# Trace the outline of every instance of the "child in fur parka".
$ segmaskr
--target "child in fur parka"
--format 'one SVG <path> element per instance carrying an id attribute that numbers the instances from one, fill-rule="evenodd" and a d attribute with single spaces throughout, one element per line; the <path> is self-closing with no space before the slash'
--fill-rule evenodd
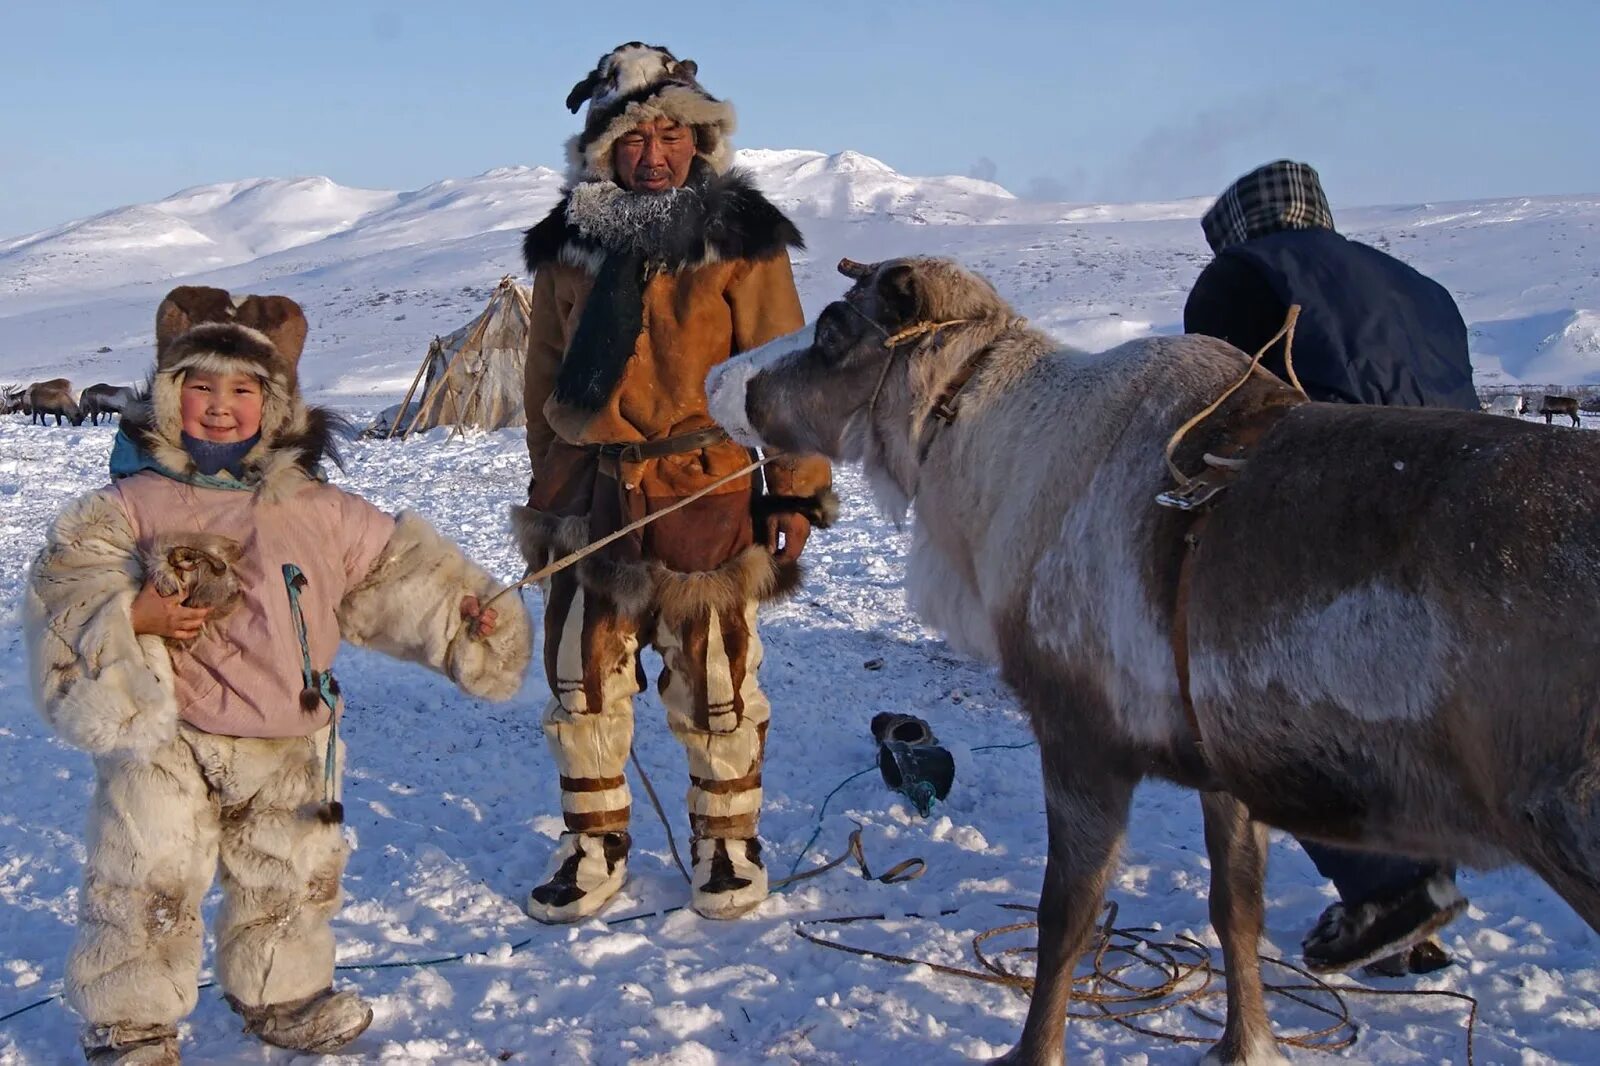
<path id="1" fill-rule="evenodd" d="M 319 478 L 331 420 L 298 396 L 296 369 L 307 329 L 301 309 L 285 296 L 233 298 L 223 290 L 185 286 L 171 292 L 158 310 L 156 363 L 148 399 L 126 413 L 112 455 L 113 484 L 74 501 L 58 517 L 30 573 L 25 626 L 36 697 L 46 720 L 64 739 L 94 756 L 96 775 L 77 940 L 68 963 L 65 998 L 85 1018 L 84 1053 L 93 1063 L 178 1064 L 177 1024 L 196 1004 L 202 945 L 201 902 L 220 866 L 224 896 L 215 927 L 217 981 L 247 1030 L 271 1045 L 313 1052 L 335 1051 L 365 1031 L 373 1012 L 354 992 L 333 990 L 334 941 L 331 929 L 346 855 L 338 799 L 340 695 L 330 669 L 341 638 L 440 670 L 471 695 L 503 701 L 516 693 L 531 656 L 526 610 L 510 596 L 499 613 L 479 606 L 498 583 L 410 513 L 393 517 Z"/>

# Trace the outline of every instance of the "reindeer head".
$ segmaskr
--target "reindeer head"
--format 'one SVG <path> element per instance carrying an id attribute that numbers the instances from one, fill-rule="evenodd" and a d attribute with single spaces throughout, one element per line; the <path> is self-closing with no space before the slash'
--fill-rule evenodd
<path id="1" fill-rule="evenodd" d="M 970 354 L 986 346 L 1015 316 L 988 282 L 947 259 L 903 258 L 868 265 L 843 259 L 838 269 L 855 282 L 843 298 L 828 305 L 811 326 L 720 365 L 706 379 L 712 417 L 743 443 L 797 452 L 819 452 L 835 459 L 865 461 L 869 476 L 886 472 L 908 495 L 915 481 L 918 439 L 939 387 Z"/>

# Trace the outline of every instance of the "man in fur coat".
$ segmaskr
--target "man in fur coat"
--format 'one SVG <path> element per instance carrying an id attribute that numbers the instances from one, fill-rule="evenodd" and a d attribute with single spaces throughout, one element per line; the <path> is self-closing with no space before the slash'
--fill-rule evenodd
<path id="1" fill-rule="evenodd" d="M 709 418 L 703 384 L 710 367 L 804 324 L 787 250 L 803 246 L 795 226 L 731 165 L 734 110 L 698 85 L 696 64 L 635 41 L 606 54 L 566 100 L 573 112 L 587 106 L 584 130 L 569 143 L 570 185 L 557 207 L 527 234 L 524 251 L 534 281 L 525 395 L 533 476 L 528 508 L 514 508 L 514 522 L 529 566 L 541 565 L 739 471 L 752 457 Z M 529 914 L 546 922 L 574 921 L 597 912 L 620 888 L 626 876 L 631 800 L 624 772 L 632 741 L 632 698 L 645 687 L 640 645 L 654 645 L 665 663 L 658 685 L 672 730 L 688 752 L 693 908 L 708 917 L 733 918 L 755 907 L 768 892 L 757 833 L 768 703 L 756 680 L 763 651 L 756 632 L 756 604 L 790 592 L 798 583 L 797 560 L 812 526 L 826 524 L 834 509 L 829 465 L 819 457 L 778 457 L 759 479 L 745 476 L 555 576 L 546 588 L 545 667 L 552 694 L 544 728 L 560 774 L 565 828 L 545 880 L 530 893 Z"/>
<path id="2" fill-rule="evenodd" d="M 330 448 L 330 417 L 300 401 L 296 374 L 307 323 L 297 304 L 282 296 L 235 298 L 218 288 L 175 288 L 158 310 L 156 363 L 148 399 L 127 409 L 112 455 L 112 484 L 75 500 L 57 518 L 29 576 L 24 627 L 35 699 L 53 730 L 94 757 L 95 778 L 76 942 L 68 958 L 65 998 L 85 1018 L 84 1051 L 92 1064 L 171 1066 L 179 1062 L 177 1024 L 195 1007 L 203 941 L 201 904 L 220 867 L 223 899 L 215 924 L 217 982 L 249 1033 L 272 1045 L 315 1053 L 338 1049 L 366 1029 L 373 1012 L 353 991 L 334 989 L 334 916 L 347 852 L 338 797 L 340 691 L 330 668 L 342 639 L 430 666 L 475 696 L 503 700 L 515 695 L 532 653 L 529 619 L 514 597 L 492 610 L 478 606 L 499 584 L 414 514 L 393 517 L 321 479 L 320 464 Z"/>

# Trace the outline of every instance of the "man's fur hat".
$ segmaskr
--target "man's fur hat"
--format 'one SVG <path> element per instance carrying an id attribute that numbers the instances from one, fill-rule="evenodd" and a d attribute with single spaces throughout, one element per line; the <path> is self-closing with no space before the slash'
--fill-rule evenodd
<path id="1" fill-rule="evenodd" d="M 665 116 L 694 128 L 697 154 L 719 175 L 730 168 L 734 151 L 728 139 L 736 126 L 733 106 L 708 94 L 696 80 L 697 64 L 692 60 L 678 60 L 668 48 L 629 41 L 600 57 L 594 69 L 572 89 L 565 103 L 574 114 L 586 106 L 584 131 L 568 142 L 569 181 L 614 180 L 613 150 L 616 139 L 643 123 Z"/>

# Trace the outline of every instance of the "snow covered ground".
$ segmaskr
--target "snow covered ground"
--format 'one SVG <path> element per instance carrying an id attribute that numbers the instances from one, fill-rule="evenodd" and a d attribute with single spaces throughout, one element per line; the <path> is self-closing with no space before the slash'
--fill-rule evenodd
<path id="1" fill-rule="evenodd" d="M 982 1061 L 1014 1042 L 1027 1004 L 1012 991 L 826 950 L 795 936 L 797 921 L 880 912 L 893 917 L 824 934 L 933 962 L 969 966 L 972 934 L 1017 918 L 1000 903 L 1032 903 L 1042 875 L 1043 811 L 1035 754 L 1016 704 L 990 671 L 961 658 L 907 614 L 901 591 L 905 538 L 875 515 L 854 471 L 842 472 L 846 519 L 812 540 L 807 591 L 764 615 L 765 681 L 774 703 L 763 833 L 775 877 L 838 854 L 858 824 L 875 871 L 914 855 L 928 861 L 927 876 L 903 886 L 876 885 L 843 868 L 780 893 L 740 923 L 712 924 L 680 909 L 688 894 L 637 781 L 633 878 L 606 918 L 562 930 L 535 925 L 519 909 L 560 829 L 556 782 L 538 726 L 543 687 L 535 677 L 510 705 L 476 703 L 422 670 L 349 649 L 339 664 L 349 703 L 348 831 L 355 843 L 338 930 L 340 963 L 361 966 L 469 954 L 463 962 L 342 973 L 375 1000 L 376 1023 L 338 1062 L 834 1063 Z M 314 398 L 361 416 L 398 399 L 430 339 L 470 317 L 502 273 L 516 272 L 519 232 L 553 201 L 560 178 L 541 168 L 513 168 L 409 193 L 373 193 L 304 181 L 240 183 L 191 191 L 126 217 L 0 244 L 0 381 L 66 373 L 79 383 L 133 380 L 148 364 L 152 311 L 176 272 L 239 290 L 288 293 L 306 304 L 313 327 L 301 374 Z M 1065 339 L 1091 348 L 1178 325 L 1184 292 L 1206 257 L 1196 221 L 1204 202 L 1106 207 L 1026 204 L 981 181 L 887 176 L 862 156 L 778 151 L 750 156 L 775 194 L 799 212 L 812 246 L 797 268 L 810 311 L 843 287 L 831 263 L 911 252 L 948 253 L 989 274 L 1024 312 Z M 112 427 L 39 428 L 0 418 L 0 1016 L 56 992 L 74 915 L 90 763 L 49 736 L 29 706 L 17 622 L 23 573 L 48 521 L 67 499 L 103 482 Z M 1347 233 L 1388 246 L 1447 283 L 1464 306 L 1482 379 L 1575 382 L 1600 378 L 1600 269 L 1594 267 L 1600 200 L 1566 198 L 1338 211 Z M 1519 870 L 1462 876 L 1474 906 L 1446 935 L 1460 965 L 1415 984 L 1367 980 L 1369 987 L 1452 989 L 1479 997 L 1477 1062 L 1594 1062 L 1600 1007 L 1596 936 L 1540 882 Z M 505 507 L 526 485 L 527 461 L 515 431 L 448 440 L 438 431 L 402 444 L 354 443 L 340 480 L 387 508 L 415 507 L 509 580 L 521 570 L 505 535 Z M 1206 915 L 1207 868 L 1195 799 L 1171 787 L 1142 788 L 1113 896 L 1123 923 L 1214 941 Z M 1356 997 L 1351 1006 L 1362 1032 L 1348 1062 L 1464 1063 L 1465 1007 L 1447 999 Z M 873 767 L 868 720 L 884 709 L 922 714 L 957 755 L 956 790 L 927 820 L 882 785 Z M 1302 930 L 1332 897 L 1292 841 L 1274 847 L 1265 953 L 1294 957 Z M 74 1061 L 76 1020 L 54 1002 L 0 1024 L 0 1064 Z M 1197 1052 L 1103 1023 L 1072 1023 L 1068 1055 L 1088 1063 L 1187 1063 Z M 214 991 L 206 991 L 185 1032 L 188 1062 L 291 1061 L 248 1041 Z M 655 698 L 639 700 L 638 751 L 683 839 L 684 765 Z M 1178 1008 L 1146 1022 L 1177 1033 L 1212 1031 Z M 1304 1027 L 1311 1015 L 1280 999 L 1271 1006 L 1283 1032 Z"/>

